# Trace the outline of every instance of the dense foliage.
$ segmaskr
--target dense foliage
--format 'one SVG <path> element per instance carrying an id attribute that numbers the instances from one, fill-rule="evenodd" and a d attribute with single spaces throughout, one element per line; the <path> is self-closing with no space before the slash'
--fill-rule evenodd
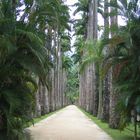
<path id="1" fill-rule="evenodd" d="M 27 122 L 31 121 L 31 112 L 33 112 L 34 102 L 34 94 L 37 89 L 37 85 L 36 80 L 38 76 L 44 84 L 46 84 L 45 75 L 47 74 L 47 70 L 49 66 L 48 62 L 49 62 L 46 49 L 43 47 L 44 43 L 42 38 L 38 34 L 38 33 L 34 31 L 36 29 L 21 21 L 16 21 L 16 14 L 18 14 L 15 8 L 15 3 L 6 1 L 1 1 L 0 18 L 0 76 L 0 132 L 1 139 L 11 139 L 9 140 L 21 139 L 22 131 L 25 126 Z"/>
<path id="2" fill-rule="evenodd" d="M 37 90 L 39 86 L 38 81 L 41 85 L 45 86 L 49 89 L 50 82 L 49 84 L 48 74 L 51 67 L 57 65 L 58 59 L 57 52 L 60 53 L 58 49 L 59 42 L 60 40 L 63 47 L 63 52 L 70 50 L 70 45 L 69 47 L 70 39 L 68 33 L 70 29 L 69 24 L 68 26 L 69 18 L 68 7 L 64 5 L 62 1 L 53 0 L 49 1 L 41 0 L 37 1 L 19 0 L 16 1 L 12 0 L 1 0 L 0 3 L 0 139 L 9 140 L 19 140 L 23 139 L 23 130 L 27 125 L 29 121 L 32 121 L 32 118 L 35 111 L 35 99 Z M 55 42 L 53 42 L 55 46 L 52 49 L 52 39 L 53 37 Z M 64 31 L 67 30 L 67 32 Z"/>
<path id="3" fill-rule="evenodd" d="M 140 16 L 139 14 L 140 4 L 138 0 L 130 1 L 121 0 L 107 1 L 109 0 L 102 1 L 98 1 L 98 15 L 101 14 L 104 20 L 104 26 L 98 26 L 98 34 L 101 28 L 102 34 L 100 38 L 99 37 L 97 41 L 94 37 L 91 41 L 87 40 L 88 28 L 88 24 L 90 17 L 87 16 L 90 15 L 90 11 L 88 10 L 82 5 L 81 0 L 79 0 L 77 4 L 76 3 L 77 9 L 74 13 L 81 12 L 82 18 L 75 22 L 75 34 L 78 36 L 75 43 L 76 53 L 74 56 L 76 59 L 83 72 L 80 76 L 85 80 L 91 70 L 89 66 L 93 63 L 96 68 L 96 73 L 94 76 L 93 84 L 97 86 L 97 90 L 93 90 L 93 95 L 95 99 L 96 93 L 98 96 L 95 102 L 93 102 L 93 106 L 97 104 L 98 113 L 97 114 L 98 118 L 102 120 L 106 120 L 112 128 L 117 128 L 124 129 L 128 124 L 133 123 L 135 126 L 135 132 L 137 131 L 137 117 L 140 112 L 140 100 L 139 81 L 140 83 L 139 75 L 140 71 L 139 66 L 139 58 L 140 54 L 139 50 L 140 38 L 139 32 L 140 28 Z M 89 106 L 88 98 L 89 94 L 88 93 L 84 94 L 84 93 L 80 92 L 81 97 L 80 101 L 84 103 L 80 106 L 87 110 L 86 106 Z M 122 19 L 120 20 L 126 22 L 122 27 L 118 21 L 121 17 Z M 82 91 L 86 92 L 88 85 L 82 88 Z M 87 3 L 87 8 L 90 9 L 90 2 Z M 87 97 L 82 98 L 83 94 Z M 85 17 L 82 15 L 88 15 Z M 137 137 L 135 133 L 135 139 Z M 87 20 L 88 22 L 83 22 Z M 92 25 L 91 29 L 94 27 Z M 114 116 L 111 115 L 114 113 Z M 93 8 L 93 12 L 95 12 Z M 93 113 L 95 116 L 97 115 Z"/>
<path id="4" fill-rule="evenodd" d="M 131 122 L 131 117 L 136 118 L 137 114 L 139 114 L 140 112 L 140 98 L 139 83 L 140 79 L 139 72 L 140 72 L 139 65 L 139 60 L 140 52 L 139 50 L 140 36 L 138 33 L 140 30 L 140 15 L 138 14 L 139 8 L 138 1 L 134 1 L 136 2 L 132 2 L 126 3 L 128 2 L 123 2 L 121 3 L 123 7 L 123 13 L 121 10 L 121 12 L 126 20 L 126 25 L 121 27 L 118 29 L 116 37 L 120 39 L 117 42 L 113 37 L 112 39 L 115 45 L 116 42 L 116 45 L 114 49 L 113 47 L 113 52 L 110 56 L 109 61 L 112 61 L 112 65 L 115 65 L 113 66 L 118 68 L 114 70 L 114 77 L 116 85 L 116 91 L 117 89 L 120 94 L 121 98 L 121 100 L 118 104 L 117 109 L 120 113 L 121 114 L 121 118 L 120 127 L 123 128 L 127 125 L 126 124 Z M 121 7 L 118 8 L 122 9 Z"/>
<path id="5" fill-rule="evenodd" d="M 62 0 L 0 0 L 0 139 L 13 140 L 23 140 L 23 130 L 32 119 L 35 111 L 36 101 L 36 95 L 41 96 L 44 98 L 41 92 L 47 92 L 48 104 L 49 111 L 52 111 L 66 105 L 66 99 L 68 99 L 67 103 L 78 104 L 78 98 L 80 104 L 83 108 L 99 118 L 99 119 L 107 121 L 112 128 L 119 128 L 124 129 L 128 124 L 132 123 L 132 117 L 133 119 L 136 133 L 137 127 L 137 117 L 140 113 L 140 51 L 139 47 L 140 43 L 140 37 L 139 33 L 140 29 L 140 4 L 139 0 L 127 1 L 129 0 L 113 0 L 109 2 L 109 0 L 94 0 L 94 6 L 92 0 L 79 0 L 74 5 L 76 8 L 74 15 L 81 13 L 81 18 L 74 20 L 74 27 L 76 39 L 74 44 L 75 52 L 70 59 L 71 54 L 67 53 L 71 50 L 71 42 L 70 27 L 71 23 L 69 13 L 69 9 Z M 99 14 L 103 17 L 104 25 L 100 27 L 97 23 L 97 18 Z M 118 18 L 122 17 L 126 24 L 121 27 L 118 23 Z M 97 37 L 97 29 L 102 32 L 101 38 Z M 39 108 L 44 107 L 41 104 Z M 138 136 L 135 132 L 135 138 Z"/>
<path id="6" fill-rule="evenodd" d="M 66 95 L 70 101 L 71 104 L 78 104 L 79 90 L 79 80 L 78 73 L 78 69 L 76 65 L 72 65 L 69 70 L 68 73 L 68 77 L 67 88 Z"/>

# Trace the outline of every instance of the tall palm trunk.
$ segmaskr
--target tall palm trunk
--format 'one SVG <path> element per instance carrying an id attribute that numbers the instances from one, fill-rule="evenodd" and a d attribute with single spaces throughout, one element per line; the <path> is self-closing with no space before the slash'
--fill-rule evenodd
<path id="1" fill-rule="evenodd" d="M 81 96 L 83 101 L 82 103 L 84 108 L 89 112 L 94 113 L 95 116 L 97 113 L 97 95 L 95 86 L 96 80 L 95 68 L 95 64 L 89 64 L 85 69 L 82 75 L 84 76 L 79 79 L 81 79 L 82 87 L 81 92 L 82 90 L 82 96 Z M 97 0 L 90 0 L 89 3 L 89 11 L 88 16 L 87 33 L 87 42 L 90 41 L 96 40 L 97 38 Z M 85 47 L 85 50 L 84 55 L 86 55 L 87 51 Z"/>
<path id="2" fill-rule="evenodd" d="M 79 98 L 79 105 L 83 108 L 85 109 L 86 107 L 85 108 L 86 102 L 86 95 L 87 97 L 86 93 L 85 82 L 85 72 L 84 70 L 81 74 L 80 72 L 80 84 L 79 89 L 80 93 Z"/>
<path id="3" fill-rule="evenodd" d="M 62 106 L 62 79 L 63 81 L 62 77 L 63 79 L 62 74 L 62 57 L 61 46 L 59 42 L 58 45 L 58 96 L 59 108 L 63 107 Z"/>
<path id="4" fill-rule="evenodd" d="M 103 84 L 103 105 L 102 116 L 102 120 L 108 122 L 109 120 L 109 97 L 110 99 L 109 95 L 110 97 L 109 88 L 109 83 L 110 73 L 108 72 L 104 79 Z M 109 15 L 108 17 L 109 11 L 108 4 L 109 0 L 105 0 L 104 3 L 104 38 L 107 39 L 109 38 Z M 109 53 L 109 49 L 107 49 L 106 52 L 107 55 Z"/>
<path id="5" fill-rule="evenodd" d="M 63 74 L 62 61 L 62 57 L 63 53 L 60 51 L 62 51 L 60 41 L 60 37 L 58 31 L 59 33 L 58 29 L 59 31 L 58 26 L 55 32 L 54 38 L 55 42 L 54 40 L 55 43 L 54 44 L 56 52 L 54 53 L 56 53 L 55 68 L 55 77 L 54 75 L 55 81 L 55 91 L 54 89 L 55 95 L 55 101 L 56 109 L 58 109 L 62 107 L 63 105 L 63 93 L 64 95 L 63 88 L 63 81 L 64 83 L 63 78 Z"/>
<path id="6" fill-rule="evenodd" d="M 102 119 L 103 115 L 103 82 L 101 78 L 101 76 L 102 64 L 99 64 L 98 68 L 99 67 L 98 73 L 99 71 L 98 75 L 99 77 L 98 78 L 99 86 L 98 84 L 99 89 L 98 90 L 99 94 L 98 107 L 98 114 L 97 115 L 98 119 Z"/>
<path id="7" fill-rule="evenodd" d="M 119 99 L 117 98 L 119 98 L 119 94 L 115 92 L 117 91 L 114 90 L 114 84 L 115 82 L 113 78 L 114 77 L 114 73 L 113 71 L 117 68 L 112 68 L 110 83 L 110 110 L 109 108 L 110 112 L 109 125 L 111 128 L 118 128 L 119 122 L 119 115 L 116 111 L 115 108 L 116 110 L 116 106 L 117 104 Z M 116 12 L 116 16 L 111 17 L 111 29 L 114 29 L 112 30 L 111 31 L 111 35 L 112 37 L 116 34 L 112 31 L 118 27 L 118 20 L 117 13 L 117 9 L 111 8 L 111 11 L 114 12 L 114 11 Z M 115 0 L 114 1 L 117 5 L 117 0 Z M 112 52 L 115 50 L 111 50 Z"/>
<path id="8" fill-rule="evenodd" d="M 63 97 L 62 102 L 62 106 L 66 106 L 68 104 L 66 98 L 67 98 L 66 95 L 66 88 L 67 84 L 66 86 L 67 80 L 67 73 L 65 69 L 63 69 L 62 76 L 62 97 L 63 95 L 62 99 Z"/>
<path id="9" fill-rule="evenodd" d="M 57 36 L 57 31 L 54 31 L 54 46 L 56 58 L 55 57 L 55 61 L 54 64 L 55 62 L 54 69 L 54 89 L 55 103 L 54 101 L 55 105 L 55 110 L 58 109 L 58 49 Z"/>
<path id="10" fill-rule="evenodd" d="M 93 115 L 96 116 L 97 115 L 98 105 L 98 95 L 97 82 L 98 80 L 97 79 L 98 77 L 96 71 L 96 64 L 93 64 L 93 80 L 92 78 L 93 82 L 92 80 L 93 86 L 93 102 L 92 100 L 93 104 L 93 109 L 92 107 L 93 111 L 92 109 L 93 112 Z M 97 40 L 97 21 L 98 23 L 97 19 L 97 15 L 98 1 L 96 0 L 92 0 L 93 10 L 91 14 L 92 14 L 91 17 L 93 15 L 92 19 L 93 18 L 91 21 L 91 24 L 94 24 L 92 25 L 93 27 L 93 40 Z M 92 11 L 92 6 L 91 9 Z"/>
<path id="11" fill-rule="evenodd" d="M 86 109 L 87 111 L 93 113 L 94 111 L 94 115 L 98 113 L 96 113 L 97 111 L 97 105 L 96 107 L 97 99 L 97 95 L 95 86 L 96 84 L 96 79 L 95 68 L 95 64 L 91 64 L 85 68 L 85 85 L 86 101 Z M 89 3 L 89 12 L 88 17 L 87 34 L 87 41 L 92 41 L 97 39 L 97 0 L 90 0 Z M 86 55 L 86 51 L 85 49 L 85 53 Z"/>
<path id="12" fill-rule="evenodd" d="M 98 3 L 97 5 L 97 0 L 89 0 L 89 10 L 88 19 L 87 34 L 87 40 L 92 40 L 90 41 L 95 40 L 97 39 L 97 9 Z"/>
<path id="13" fill-rule="evenodd" d="M 41 115 L 47 114 L 49 111 L 49 101 L 48 90 L 45 86 L 41 84 L 39 88 L 40 88 L 40 99 L 41 111 Z"/>
<path id="14" fill-rule="evenodd" d="M 40 94 L 39 89 L 40 91 L 40 85 L 41 85 L 39 81 L 39 79 L 37 79 L 37 82 L 39 87 L 37 93 L 35 95 L 35 112 L 34 117 L 42 116 L 41 115 L 41 111 L 40 98 Z"/>
<path id="15" fill-rule="evenodd" d="M 50 99 L 51 105 L 51 111 L 54 111 L 55 109 L 56 96 L 55 93 L 55 71 L 53 67 L 51 70 L 51 101 Z"/>
<path id="16" fill-rule="evenodd" d="M 37 79 L 38 83 L 37 81 L 38 85 L 38 90 L 35 95 L 35 112 L 34 116 L 36 117 L 40 116 L 49 112 L 49 94 L 48 96 L 49 93 L 48 88 L 43 85 L 42 84 L 40 80 L 41 79 Z"/>
<path id="17" fill-rule="evenodd" d="M 48 107 L 49 105 L 48 109 L 49 107 L 49 112 L 53 111 L 53 104 L 52 95 L 53 97 L 52 91 L 52 87 L 53 83 L 52 85 L 53 81 L 53 73 L 52 69 L 49 69 L 47 77 L 48 81 L 50 86 L 48 90 L 47 88 L 48 92 Z M 44 47 L 46 47 L 48 51 L 47 51 L 49 59 L 51 59 L 52 55 L 52 50 L 53 52 L 52 48 L 53 50 L 52 43 L 52 30 L 51 26 L 48 26 L 47 32 L 48 30 L 46 41 L 46 46 Z"/>
<path id="18" fill-rule="evenodd" d="M 56 39 L 57 45 L 57 92 L 56 90 L 57 96 L 57 108 L 61 108 L 62 106 L 62 55 L 60 41 L 58 32 L 58 28 L 57 30 L 57 35 Z"/>

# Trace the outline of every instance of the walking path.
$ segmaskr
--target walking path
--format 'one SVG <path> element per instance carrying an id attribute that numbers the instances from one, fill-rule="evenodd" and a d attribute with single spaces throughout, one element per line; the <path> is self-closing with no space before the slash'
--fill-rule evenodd
<path id="1" fill-rule="evenodd" d="M 76 106 L 72 105 L 71 105 L 67 107 L 58 112 L 53 115 L 29 128 L 28 127 L 31 136 L 31 140 L 112 140 L 111 137 L 102 130 L 92 121 L 81 112 Z"/>

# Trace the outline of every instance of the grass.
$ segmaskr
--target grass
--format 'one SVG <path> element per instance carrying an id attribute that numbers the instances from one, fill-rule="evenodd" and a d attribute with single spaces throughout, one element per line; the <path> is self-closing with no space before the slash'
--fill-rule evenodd
<path id="1" fill-rule="evenodd" d="M 48 118 L 50 116 L 59 111 L 58 109 L 57 111 L 51 112 L 47 114 L 41 116 L 33 119 L 35 124 L 36 123 L 37 123 L 44 119 Z"/>
<path id="2" fill-rule="evenodd" d="M 127 129 L 126 129 L 123 131 L 121 131 L 117 129 L 113 129 L 109 128 L 108 124 L 104 122 L 103 122 L 95 117 L 89 113 L 80 108 L 81 111 L 93 121 L 103 130 L 110 135 L 113 139 L 114 140 L 134 140 L 134 135 L 133 137 L 134 133 L 133 132 Z M 131 125 L 129 129 L 132 129 L 132 127 Z M 140 140 L 139 138 L 138 140 Z"/>

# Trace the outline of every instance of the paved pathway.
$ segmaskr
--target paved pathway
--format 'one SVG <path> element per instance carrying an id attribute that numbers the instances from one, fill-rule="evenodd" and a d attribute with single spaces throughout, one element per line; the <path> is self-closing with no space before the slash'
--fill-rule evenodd
<path id="1" fill-rule="evenodd" d="M 58 112 L 44 120 L 43 120 L 40 122 L 29 128 L 30 133 L 31 137 L 31 140 L 112 140 L 111 137 L 102 130 L 94 123 L 83 114 L 76 106 L 72 105 L 71 105 Z"/>

